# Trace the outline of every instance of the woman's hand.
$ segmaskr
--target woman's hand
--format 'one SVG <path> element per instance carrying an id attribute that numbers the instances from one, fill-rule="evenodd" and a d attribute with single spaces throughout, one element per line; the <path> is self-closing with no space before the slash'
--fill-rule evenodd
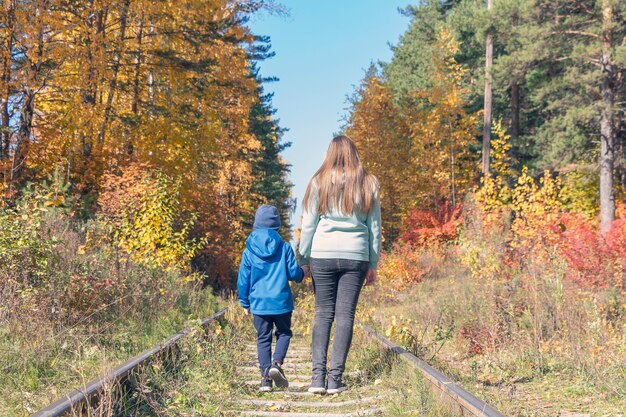
<path id="1" fill-rule="evenodd" d="M 369 285 L 373 285 L 377 280 L 377 270 L 375 269 L 369 269 L 366 276 L 365 284 L 369 286 Z"/>
<path id="2" fill-rule="evenodd" d="M 301 267 L 304 273 L 304 277 L 307 278 L 307 277 L 311 277 L 311 272 L 310 267 L 307 263 L 307 265 L 302 265 Z"/>

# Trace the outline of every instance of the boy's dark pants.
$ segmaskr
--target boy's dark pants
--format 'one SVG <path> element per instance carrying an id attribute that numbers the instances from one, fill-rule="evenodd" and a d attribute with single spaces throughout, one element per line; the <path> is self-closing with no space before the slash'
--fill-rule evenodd
<path id="1" fill-rule="evenodd" d="M 275 326 L 276 343 L 273 360 L 282 364 L 286 356 L 292 334 L 291 327 L 291 312 L 278 315 L 254 315 L 253 320 L 257 333 L 257 343 L 259 364 L 262 374 L 265 374 L 272 364 L 271 356 L 272 336 L 272 332 Z"/>

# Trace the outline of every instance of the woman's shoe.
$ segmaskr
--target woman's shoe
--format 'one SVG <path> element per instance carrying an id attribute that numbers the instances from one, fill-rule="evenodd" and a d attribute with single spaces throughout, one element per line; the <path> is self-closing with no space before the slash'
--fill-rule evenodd
<path id="1" fill-rule="evenodd" d="M 268 377 L 262 377 L 261 383 L 260 384 L 259 391 L 264 392 L 271 392 L 272 390 L 272 379 Z"/>
<path id="2" fill-rule="evenodd" d="M 290 385 L 282 369 L 278 363 L 274 363 L 270 368 L 268 373 L 270 377 L 278 388 L 286 388 Z"/>
<path id="3" fill-rule="evenodd" d="M 325 379 L 325 375 L 313 375 L 311 384 L 308 390 L 309 393 L 318 394 L 322 394 L 326 393 Z"/>
<path id="4" fill-rule="evenodd" d="M 347 390 L 348 389 L 347 385 L 343 382 L 341 378 L 337 379 L 336 379 L 329 375 L 328 380 L 328 384 L 326 392 L 329 394 L 336 394 Z"/>

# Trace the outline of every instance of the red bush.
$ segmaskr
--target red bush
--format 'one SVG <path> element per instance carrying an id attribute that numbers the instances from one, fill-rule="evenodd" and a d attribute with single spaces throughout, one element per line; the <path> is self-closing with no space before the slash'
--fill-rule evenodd
<path id="1" fill-rule="evenodd" d="M 623 274 L 626 255 L 626 219 L 620 219 L 614 222 L 612 229 L 603 240 L 598 230 L 580 215 L 568 213 L 562 215 L 559 225 L 551 229 L 558 234 L 557 247 L 559 252 L 567 261 L 570 268 L 569 278 L 583 287 L 589 287 L 598 288 L 610 286 L 622 286 L 624 282 Z"/>
<path id="2" fill-rule="evenodd" d="M 612 227 L 605 237 L 605 240 L 608 247 L 613 253 L 617 257 L 624 259 L 626 259 L 626 218 L 622 218 L 614 221 Z"/>
<path id="3" fill-rule="evenodd" d="M 421 246 L 435 242 L 444 242 L 453 240 L 458 237 L 458 229 L 462 222 L 462 206 L 460 203 L 453 206 L 446 200 L 440 200 L 436 205 L 434 209 L 416 209 L 412 210 L 404 222 L 403 231 L 399 238 L 402 241 L 411 244 Z"/>

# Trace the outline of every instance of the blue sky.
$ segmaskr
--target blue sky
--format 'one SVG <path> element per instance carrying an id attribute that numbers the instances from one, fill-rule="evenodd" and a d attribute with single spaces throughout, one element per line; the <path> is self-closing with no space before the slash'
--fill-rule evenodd
<path id="1" fill-rule="evenodd" d="M 342 125 L 341 118 L 345 114 L 346 98 L 363 77 L 364 71 L 371 62 L 388 61 L 392 56 L 388 43 L 395 44 L 408 25 L 409 19 L 398 12 L 398 8 L 410 4 L 411 0 L 284 0 L 279 2 L 289 9 L 290 15 L 286 17 L 263 14 L 254 18 L 249 24 L 254 34 L 270 36 L 276 57 L 260 63 L 261 75 L 281 78 L 279 82 L 266 85 L 266 90 L 275 93 L 273 101 L 281 126 L 289 129 L 284 138 L 294 144 L 284 152 L 284 157 L 292 166 L 291 179 L 295 185 L 293 192 L 300 206 L 308 181 L 320 165 L 329 142 Z M 299 211 L 293 222 L 298 223 Z"/>

